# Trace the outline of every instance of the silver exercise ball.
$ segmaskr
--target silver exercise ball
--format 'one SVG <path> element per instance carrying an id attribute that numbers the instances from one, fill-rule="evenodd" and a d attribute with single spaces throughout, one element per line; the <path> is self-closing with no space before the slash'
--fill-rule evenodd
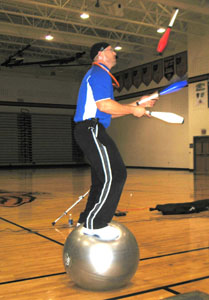
<path id="1" fill-rule="evenodd" d="M 67 273 L 75 284 L 85 289 L 101 291 L 115 289 L 125 286 L 131 279 L 135 273 L 137 269 L 139 261 L 139 249 L 134 235 L 123 225 L 112 220 L 111 225 L 116 227 L 120 232 L 120 236 L 116 239 L 112 241 L 103 241 L 99 239 L 82 233 L 82 225 L 74 229 L 69 235 L 65 242 L 63 254 L 64 265 Z"/>

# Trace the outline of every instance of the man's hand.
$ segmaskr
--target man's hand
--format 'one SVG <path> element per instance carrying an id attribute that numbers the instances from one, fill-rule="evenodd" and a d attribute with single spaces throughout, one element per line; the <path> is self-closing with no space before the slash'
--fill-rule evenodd
<path id="1" fill-rule="evenodd" d="M 134 116 L 140 118 L 138 117 L 143 117 L 141 116 L 147 115 L 145 108 L 141 106 L 136 106 L 133 112 L 133 114 Z"/>

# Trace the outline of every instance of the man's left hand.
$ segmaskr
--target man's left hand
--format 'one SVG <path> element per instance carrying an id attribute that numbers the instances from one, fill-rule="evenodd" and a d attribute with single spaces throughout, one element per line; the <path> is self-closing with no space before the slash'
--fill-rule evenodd
<path id="1" fill-rule="evenodd" d="M 153 93 L 153 94 L 145 96 L 142 96 L 139 100 L 139 101 L 143 100 L 147 100 L 145 99 L 148 98 L 153 95 L 155 96 L 155 98 L 151 100 L 149 100 L 141 104 L 140 105 L 140 106 L 145 107 L 153 107 L 158 99 L 159 99 L 159 96 L 155 93 Z"/>

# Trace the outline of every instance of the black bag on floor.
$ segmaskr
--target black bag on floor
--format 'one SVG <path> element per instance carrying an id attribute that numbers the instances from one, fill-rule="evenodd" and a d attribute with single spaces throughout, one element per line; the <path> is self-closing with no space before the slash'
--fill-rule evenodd
<path id="1" fill-rule="evenodd" d="M 181 203 L 173 203 L 161 205 L 158 205 L 154 208 L 150 208 L 150 211 L 157 210 L 161 212 L 162 212 L 163 215 L 167 215 L 184 214 L 198 213 L 200 212 L 209 210 L 209 199 L 202 199 L 204 200 L 199 200 L 191 202 Z"/>

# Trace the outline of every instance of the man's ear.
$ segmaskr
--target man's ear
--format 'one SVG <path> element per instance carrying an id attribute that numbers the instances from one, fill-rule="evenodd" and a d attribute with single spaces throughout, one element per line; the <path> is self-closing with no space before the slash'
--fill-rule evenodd
<path id="1" fill-rule="evenodd" d="M 102 59 L 103 58 L 102 55 L 102 51 L 99 51 L 97 55 L 98 59 Z"/>

